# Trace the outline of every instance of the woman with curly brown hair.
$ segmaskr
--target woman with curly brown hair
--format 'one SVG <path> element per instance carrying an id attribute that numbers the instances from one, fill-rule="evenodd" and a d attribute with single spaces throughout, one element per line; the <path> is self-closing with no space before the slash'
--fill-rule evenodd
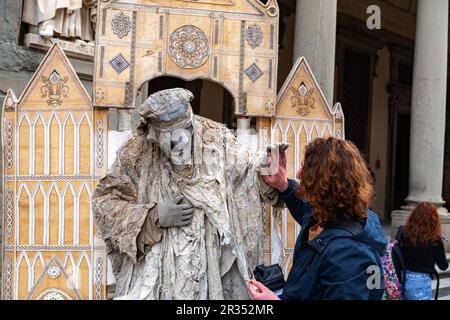
<path id="1" fill-rule="evenodd" d="M 400 248 L 403 257 L 405 272 L 405 287 L 404 298 L 407 300 L 432 300 L 432 292 L 431 275 L 436 273 L 435 268 L 435 263 L 442 270 L 446 270 L 449 266 L 446 258 L 442 235 L 441 224 L 437 208 L 431 203 L 425 202 L 419 204 L 412 212 L 407 221 L 405 227 L 400 227 L 396 237 L 400 244 Z"/>
<path id="2" fill-rule="evenodd" d="M 374 193 L 373 180 L 365 162 L 359 151 L 353 143 L 333 138 L 315 140 L 306 147 L 304 160 L 297 176 L 298 182 L 288 179 L 286 173 L 286 153 L 279 151 L 280 161 L 275 173 L 265 176 L 265 181 L 279 191 L 280 197 L 286 204 L 293 217 L 302 227 L 296 242 L 292 267 L 282 294 L 278 297 L 259 282 L 252 280 L 248 288 L 254 299 L 306 299 L 310 300 L 331 299 L 350 299 L 354 300 L 381 299 L 383 292 L 383 285 L 381 272 L 381 257 L 384 253 L 387 242 L 377 215 L 368 209 Z M 276 160 L 272 154 L 268 162 Z"/>

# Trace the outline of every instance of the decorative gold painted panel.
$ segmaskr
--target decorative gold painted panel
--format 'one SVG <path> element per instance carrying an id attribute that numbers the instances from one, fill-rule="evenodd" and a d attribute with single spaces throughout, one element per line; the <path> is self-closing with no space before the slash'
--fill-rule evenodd
<path id="1" fill-rule="evenodd" d="M 99 1 L 96 48 L 94 90 L 95 94 L 94 106 L 134 108 L 137 90 L 147 81 L 160 76 L 167 75 L 178 77 L 188 80 L 203 78 L 214 81 L 226 88 L 234 96 L 237 114 L 259 115 L 272 116 L 276 94 L 276 85 L 278 57 L 278 28 L 279 10 L 276 0 L 269 0 L 265 6 L 258 0 L 110 0 Z"/>
<path id="2" fill-rule="evenodd" d="M 106 266 L 104 242 L 99 239 L 90 206 L 90 197 L 99 176 L 106 172 L 107 110 L 93 110 L 90 98 L 81 83 L 60 46 L 55 44 L 49 51 L 20 98 L 16 98 L 12 90 L 8 91 L 3 107 L 4 135 L 3 143 L 4 165 L 4 198 L 3 221 L 4 225 L 2 295 L 3 299 L 104 299 L 106 295 L 105 288 Z"/>
<path id="3" fill-rule="evenodd" d="M 344 116 L 339 102 L 334 107 L 330 108 L 312 72 L 304 57 L 298 59 L 277 96 L 277 102 L 275 107 L 275 116 L 270 118 L 259 118 L 257 124 L 260 134 L 260 145 L 265 145 L 277 142 L 287 142 L 291 145 L 287 152 L 287 168 L 289 177 L 294 178 L 304 156 L 305 146 L 316 138 L 334 136 L 345 140 L 344 127 Z M 295 242 L 300 228 L 286 209 L 276 213 L 271 209 L 266 211 L 266 259 L 267 264 L 271 260 L 277 260 L 279 255 L 283 256 L 286 268 L 290 268 L 292 261 Z M 283 243 L 276 243 L 275 232 L 280 235 Z"/>

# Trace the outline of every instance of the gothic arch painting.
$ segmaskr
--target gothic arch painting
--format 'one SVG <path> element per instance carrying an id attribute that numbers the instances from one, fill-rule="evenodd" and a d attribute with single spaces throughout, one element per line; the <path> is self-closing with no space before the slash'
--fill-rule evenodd
<path id="1" fill-rule="evenodd" d="M 276 103 L 273 107 L 274 117 L 259 117 L 257 123 L 259 131 L 259 142 L 260 146 L 282 141 L 290 144 L 287 154 L 287 171 L 290 178 L 294 178 L 304 156 L 305 146 L 313 140 L 319 137 L 328 137 L 332 136 L 343 139 L 345 138 L 344 115 L 340 104 L 336 103 L 334 107 L 329 106 L 305 58 L 301 57 L 297 60 L 277 96 Z M 287 274 L 292 261 L 295 243 L 300 227 L 291 216 L 287 209 L 276 211 L 267 207 L 264 218 L 265 232 L 266 237 L 265 241 L 266 263 L 276 263 L 282 260 Z"/>
<path id="2" fill-rule="evenodd" d="M 94 89 L 95 94 L 94 105 L 107 107 L 134 108 L 137 91 L 143 83 L 159 76 L 168 75 L 190 80 L 201 78 L 208 79 L 223 85 L 231 92 L 235 101 L 236 114 L 271 116 L 273 110 L 269 107 L 275 104 L 278 55 L 278 28 L 279 10 L 276 0 L 270 0 L 265 4 L 257 0 L 107 0 L 99 2 L 98 14 Z"/>
<path id="3" fill-rule="evenodd" d="M 2 299 L 13 299 L 105 299 L 105 245 L 98 237 L 90 205 L 90 197 L 98 177 L 106 172 L 107 111 L 94 109 L 89 96 L 60 46 L 56 43 L 49 51 L 19 99 L 12 90 L 8 91 L 3 108 L 3 153 L 4 157 L 3 180 L 4 191 L 3 223 L 5 227 L 3 246 Z"/>

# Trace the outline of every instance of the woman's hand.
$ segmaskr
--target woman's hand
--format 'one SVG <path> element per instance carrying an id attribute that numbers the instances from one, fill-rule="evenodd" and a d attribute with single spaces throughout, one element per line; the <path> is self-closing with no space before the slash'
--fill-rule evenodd
<path id="1" fill-rule="evenodd" d="M 264 181 L 270 186 L 276 189 L 281 192 L 287 191 L 288 185 L 288 179 L 286 171 L 286 149 L 290 146 L 287 144 L 278 144 L 274 145 L 268 146 L 267 151 L 267 170 L 261 171 Z"/>
<path id="2" fill-rule="evenodd" d="M 255 280 L 251 279 L 252 280 L 248 280 L 248 289 L 254 300 L 280 300 L 277 295 L 261 283 Z"/>

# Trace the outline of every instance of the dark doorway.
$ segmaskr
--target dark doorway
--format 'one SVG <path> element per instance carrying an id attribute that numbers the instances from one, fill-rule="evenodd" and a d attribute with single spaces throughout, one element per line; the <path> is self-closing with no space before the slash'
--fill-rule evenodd
<path id="1" fill-rule="evenodd" d="M 408 195 L 409 189 L 409 164 L 410 142 L 410 113 L 399 113 L 397 116 L 396 134 L 395 155 L 396 155 L 395 164 L 394 187 L 393 192 L 393 208 L 398 209 L 406 203 L 404 201 Z"/>
<path id="2" fill-rule="evenodd" d="M 369 159 L 370 139 L 370 121 L 371 103 L 372 65 L 372 55 L 361 52 L 355 51 L 349 48 L 344 48 L 343 53 L 342 62 L 340 66 L 340 82 L 337 100 L 342 102 L 343 111 L 346 116 L 345 123 L 345 129 L 346 139 L 354 142 L 367 159 Z"/>
<path id="3" fill-rule="evenodd" d="M 413 72 L 412 63 L 412 58 L 393 48 L 393 53 L 391 59 L 390 82 L 388 86 L 388 91 L 390 95 L 389 102 L 389 123 L 388 158 L 386 198 L 386 217 L 391 221 L 391 214 L 393 210 L 399 210 L 404 204 L 409 192 L 409 171 L 410 139 L 412 92 L 412 76 Z"/>
<path id="4" fill-rule="evenodd" d="M 236 121 L 234 101 L 233 97 L 229 91 L 217 83 L 207 80 L 199 79 L 188 81 L 179 78 L 167 76 L 163 76 L 151 80 L 147 82 L 148 90 L 146 97 L 158 91 L 171 88 L 184 88 L 192 92 L 194 96 L 194 98 L 191 105 L 195 114 L 205 117 L 218 122 L 226 124 L 229 129 L 236 129 L 237 124 Z"/>

